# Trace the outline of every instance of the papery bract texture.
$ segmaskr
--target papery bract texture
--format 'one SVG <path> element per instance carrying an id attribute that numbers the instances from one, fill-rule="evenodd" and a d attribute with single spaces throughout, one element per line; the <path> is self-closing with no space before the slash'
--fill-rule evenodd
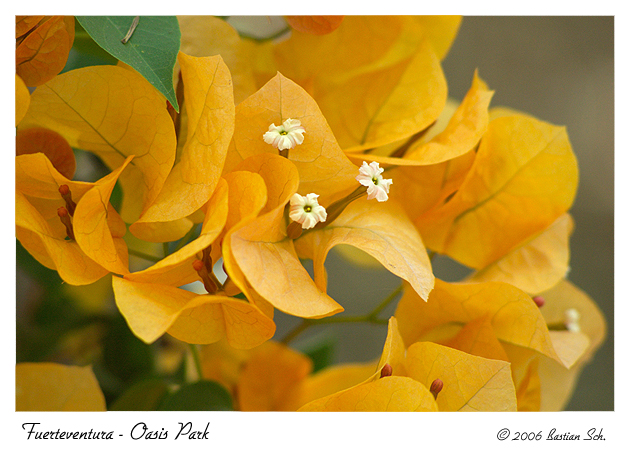
<path id="1" fill-rule="evenodd" d="M 172 120 L 166 109 L 165 101 L 152 85 L 134 71 L 114 66 L 94 66 L 74 70 L 60 75 L 38 88 L 31 96 L 31 104 L 27 114 L 20 124 L 21 128 L 37 126 L 48 128 L 61 134 L 72 147 L 93 152 L 112 170 L 120 166 L 127 156 L 135 156 L 129 168 L 120 177 L 124 196 L 120 214 L 127 223 L 135 221 L 143 210 L 157 197 L 172 166 L 175 158 L 176 139 Z"/>

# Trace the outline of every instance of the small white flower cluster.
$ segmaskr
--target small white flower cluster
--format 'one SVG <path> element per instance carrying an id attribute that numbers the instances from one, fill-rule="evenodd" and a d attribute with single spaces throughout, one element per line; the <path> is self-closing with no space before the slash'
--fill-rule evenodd
<path id="1" fill-rule="evenodd" d="M 318 203 L 318 194 L 310 193 L 305 196 L 295 193 L 290 200 L 290 209 L 289 216 L 291 220 L 301 224 L 303 229 L 310 229 L 320 222 L 325 222 L 327 217 L 326 209 Z M 291 149 L 303 143 L 305 130 L 299 120 L 288 118 L 279 127 L 272 123 L 269 127 L 269 131 L 265 132 L 263 136 L 264 141 L 281 151 Z M 360 184 L 367 187 L 367 200 L 376 198 L 380 203 L 388 200 L 389 189 L 393 181 L 382 177 L 383 170 L 377 162 L 372 162 L 368 165 L 365 160 L 359 170 L 359 175 L 355 178 Z"/>
<path id="2" fill-rule="evenodd" d="M 369 165 L 364 161 L 362 165 L 359 169 L 359 175 L 355 178 L 362 185 L 367 187 L 368 201 L 375 198 L 380 202 L 388 201 L 388 195 L 390 186 L 394 181 L 390 179 L 384 179 L 381 174 L 383 173 L 384 169 L 379 167 L 379 163 L 375 162 L 370 163 Z"/>
<path id="3" fill-rule="evenodd" d="M 568 330 L 574 332 L 579 332 L 581 329 L 579 324 L 579 320 L 581 316 L 579 312 L 575 308 L 571 308 L 565 311 L 565 325 Z"/>
<path id="4" fill-rule="evenodd" d="M 269 127 L 269 131 L 264 133 L 263 138 L 266 143 L 272 145 L 280 151 L 285 150 L 292 149 L 297 145 L 302 144 L 304 140 L 303 134 L 305 130 L 301 125 L 300 120 L 288 118 L 280 126 L 276 126 L 273 122 Z"/>
<path id="5" fill-rule="evenodd" d="M 314 227 L 319 222 L 325 222 L 327 217 L 326 209 L 317 202 L 318 195 L 313 193 L 308 194 L 305 196 L 295 193 L 290 200 L 290 208 L 289 215 L 290 219 L 301 224 L 303 229 L 309 229 Z"/>

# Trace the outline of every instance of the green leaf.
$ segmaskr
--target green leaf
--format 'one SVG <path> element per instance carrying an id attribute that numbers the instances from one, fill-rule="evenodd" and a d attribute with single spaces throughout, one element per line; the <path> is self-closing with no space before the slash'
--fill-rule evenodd
<path id="1" fill-rule="evenodd" d="M 129 32 L 134 16 L 76 16 L 77 21 L 100 46 L 114 57 L 134 68 L 162 93 L 179 113 L 179 109 L 173 85 L 173 71 L 180 45 L 181 36 L 177 18 L 173 16 L 141 16 L 131 37 L 124 45 L 121 41 Z"/>
<path id="2" fill-rule="evenodd" d="M 165 411 L 232 411 L 233 409 L 231 396 L 226 389 L 216 382 L 206 380 L 202 380 L 195 383 L 184 385 L 179 390 L 165 398 L 158 410 Z"/>
<path id="3" fill-rule="evenodd" d="M 62 72 L 65 72 L 79 68 L 93 65 L 110 64 L 116 65 L 119 61 L 99 46 L 75 18 L 75 37 L 68 61 Z"/>
<path id="4" fill-rule="evenodd" d="M 168 384 L 165 380 L 159 379 L 145 379 L 133 385 L 124 392 L 108 409 L 112 411 L 155 411 L 160 402 L 168 392 Z"/>

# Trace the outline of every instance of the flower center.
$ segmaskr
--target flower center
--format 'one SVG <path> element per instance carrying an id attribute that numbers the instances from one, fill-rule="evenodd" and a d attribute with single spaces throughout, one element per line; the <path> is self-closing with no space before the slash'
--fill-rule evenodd
<path id="1" fill-rule="evenodd" d="M 304 207 L 304 211 L 308 213 L 310 213 L 312 210 L 312 206 L 310 205 L 305 205 Z"/>
<path id="2" fill-rule="evenodd" d="M 378 178 L 374 177 L 373 176 L 372 181 L 375 184 L 373 185 L 378 185 Z"/>
<path id="3" fill-rule="evenodd" d="M 284 136 L 285 135 L 289 134 L 288 133 L 286 130 L 283 130 L 279 131 L 279 134 Z"/>

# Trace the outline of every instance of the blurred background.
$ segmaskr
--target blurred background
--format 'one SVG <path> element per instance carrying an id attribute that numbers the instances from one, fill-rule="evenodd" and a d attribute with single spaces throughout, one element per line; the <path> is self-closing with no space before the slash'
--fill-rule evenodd
<path id="1" fill-rule="evenodd" d="M 569 279 L 588 294 L 601 308 L 608 323 L 607 339 L 580 377 L 568 410 L 609 411 L 614 409 L 614 291 L 613 287 L 614 219 L 614 17 L 575 17 L 464 17 L 459 33 L 443 65 L 451 97 L 461 101 L 470 86 L 474 71 L 495 91 L 491 106 L 504 106 L 523 111 L 548 122 L 566 126 L 580 169 L 580 184 L 572 213 L 576 227 L 571 240 L 571 268 Z M 152 373 L 157 365 L 169 362 L 153 360 L 152 350 L 134 337 L 115 308 L 111 294 L 111 279 L 107 277 L 92 286 L 89 292 L 74 290 L 61 282 L 57 274 L 41 266 L 17 243 L 17 287 L 16 358 L 18 362 L 47 360 L 79 364 L 92 364 L 108 402 L 136 380 Z M 349 278 L 348 271 L 357 269 L 333 249 L 326 262 L 329 280 L 329 294 L 343 305 L 348 315 L 364 314 L 378 304 L 399 285 L 399 279 L 385 270 L 364 268 Z M 372 360 L 380 355 L 386 334 L 386 326 L 366 324 L 345 324 L 310 328 L 292 343 L 305 350 L 326 340 L 339 342 L 329 348 L 332 362 Z M 459 280 L 467 271 L 446 258 L 436 257 L 433 264 L 436 276 L 447 281 Z M 275 317 L 278 327 L 275 339 L 280 339 L 301 320 L 278 312 Z M 116 63 L 102 58 L 91 59 L 71 53 L 66 70 L 82 65 Z M 93 160 L 94 174 L 83 174 L 84 179 L 96 179 L 108 171 Z M 160 340 L 151 347 L 163 350 L 175 344 L 168 340 Z M 77 167 L 88 165 L 82 159 L 92 155 L 77 152 Z M 387 318 L 394 313 L 395 302 L 380 315 Z M 270 23 L 266 17 L 260 16 L 257 22 Z"/>

